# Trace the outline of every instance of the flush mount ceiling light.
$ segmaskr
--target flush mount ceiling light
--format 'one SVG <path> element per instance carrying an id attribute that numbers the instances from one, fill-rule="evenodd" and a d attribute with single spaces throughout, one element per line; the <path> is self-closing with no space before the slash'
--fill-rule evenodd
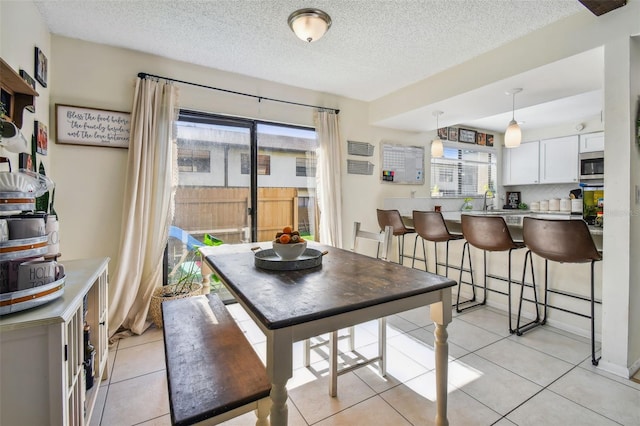
<path id="1" fill-rule="evenodd" d="M 520 128 L 514 117 L 515 113 L 515 95 L 523 90 L 520 88 L 515 88 L 505 94 L 513 96 L 512 115 L 512 119 L 509 123 L 507 128 L 505 132 L 504 141 L 505 147 L 510 148 L 518 147 L 520 145 L 522 137 L 522 133 Z"/>
<path id="2" fill-rule="evenodd" d="M 438 135 L 438 128 L 439 130 L 438 119 L 439 115 L 444 113 L 441 111 L 434 111 L 433 114 L 436 118 L 436 137 L 431 143 L 431 158 L 438 158 L 443 156 L 443 144 Z"/>
<path id="3" fill-rule="evenodd" d="M 308 8 L 295 11 L 288 17 L 288 24 L 297 37 L 304 41 L 311 42 L 316 41 L 322 37 L 327 31 L 331 27 L 332 21 L 328 14 L 318 9 Z"/>

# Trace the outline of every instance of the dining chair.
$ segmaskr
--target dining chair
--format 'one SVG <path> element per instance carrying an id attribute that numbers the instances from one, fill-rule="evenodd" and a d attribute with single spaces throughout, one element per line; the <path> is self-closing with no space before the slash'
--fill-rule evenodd
<path id="1" fill-rule="evenodd" d="M 403 265 L 404 255 L 404 245 L 405 235 L 415 233 L 414 229 L 405 225 L 399 210 L 393 209 L 388 210 L 376 209 L 378 222 L 381 230 L 385 230 L 386 226 L 391 226 L 393 231 L 393 235 L 398 237 L 399 264 Z"/>
<path id="2" fill-rule="evenodd" d="M 386 318 L 379 318 L 378 323 L 378 355 L 361 361 L 348 367 L 338 368 L 338 360 L 339 356 L 338 343 L 340 339 L 348 339 L 348 351 L 353 352 L 355 348 L 355 327 L 348 327 L 346 334 L 340 335 L 338 331 L 334 331 L 329 334 L 329 340 L 323 340 L 313 344 L 310 339 L 304 340 L 304 363 L 305 367 L 310 367 L 310 350 L 327 344 L 329 348 L 329 371 L 330 375 L 329 386 L 329 394 L 333 397 L 337 396 L 337 377 L 358 368 L 366 366 L 377 362 L 381 377 L 386 377 Z M 358 252 L 359 243 L 363 246 L 365 242 L 376 243 L 376 258 L 387 261 L 391 245 L 391 240 L 393 236 L 393 230 L 392 226 L 386 226 L 382 232 L 374 232 L 362 230 L 360 222 L 354 222 L 352 245 L 352 251 Z"/>

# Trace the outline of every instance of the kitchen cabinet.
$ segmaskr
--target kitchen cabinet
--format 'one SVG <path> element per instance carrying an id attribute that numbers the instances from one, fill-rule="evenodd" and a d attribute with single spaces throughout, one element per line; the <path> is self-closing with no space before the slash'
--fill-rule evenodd
<path id="1" fill-rule="evenodd" d="M 578 161 L 579 139 L 577 135 L 571 136 L 526 142 L 515 148 L 503 148 L 503 164 L 502 185 L 522 185 L 556 183 L 578 183 L 579 167 Z"/>
<path id="2" fill-rule="evenodd" d="M 583 134 L 579 136 L 579 146 L 580 144 L 579 152 L 581 153 L 601 151 L 604 151 L 604 146 L 605 142 L 604 137 L 604 132 L 597 132 L 595 133 Z"/>
<path id="3" fill-rule="evenodd" d="M 1 425 L 82 425 L 89 424 L 101 380 L 108 375 L 108 304 L 108 258 L 64 261 L 66 277 L 64 295 L 42 306 L 0 317 L 0 420 Z M 95 348 L 93 386 L 86 391 L 84 362 L 85 358 L 83 328 L 85 322 L 91 327 L 91 342 Z"/>
<path id="4" fill-rule="evenodd" d="M 542 140 L 540 141 L 539 178 L 539 183 L 574 183 L 578 182 L 578 159 L 579 143 L 577 134 L 571 136 Z"/>
<path id="5" fill-rule="evenodd" d="M 526 142 L 515 148 L 503 148 L 502 152 L 503 154 L 503 185 L 517 185 L 534 184 L 538 183 L 539 177 L 539 141 Z"/>

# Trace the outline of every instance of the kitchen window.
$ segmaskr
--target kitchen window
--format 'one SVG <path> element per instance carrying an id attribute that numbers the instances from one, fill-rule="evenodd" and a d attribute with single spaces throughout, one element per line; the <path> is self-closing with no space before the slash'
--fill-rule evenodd
<path id="1" fill-rule="evenodd" d="M 445 146 L 443 157 L 431 159 L 431 197 L 473 197 L 482 196 L 487 189 L 495 189 L 497 176 L 496 155 L 493 151 L 450 147 Z"/>

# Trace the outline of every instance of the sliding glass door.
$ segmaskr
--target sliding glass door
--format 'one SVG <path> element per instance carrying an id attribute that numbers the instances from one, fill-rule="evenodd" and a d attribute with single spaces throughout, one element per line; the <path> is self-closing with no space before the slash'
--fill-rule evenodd
<path id="1" fill-rule="evenodd" d="M 178 184 L 175 197 L 175 213 L 168 246 L 168 270 L 170 271 L 186 250 L 196 245 L 211 244 L 229 244 L 270 240 L 285 226 L 291 226 L 300 231 L 305 238 L 316 239 L 317 229 L 315 174 L 316 166 L 315 150 L 317 145 L 315 131 L 311 129 L 181 110 L 177 126 Z"/>

